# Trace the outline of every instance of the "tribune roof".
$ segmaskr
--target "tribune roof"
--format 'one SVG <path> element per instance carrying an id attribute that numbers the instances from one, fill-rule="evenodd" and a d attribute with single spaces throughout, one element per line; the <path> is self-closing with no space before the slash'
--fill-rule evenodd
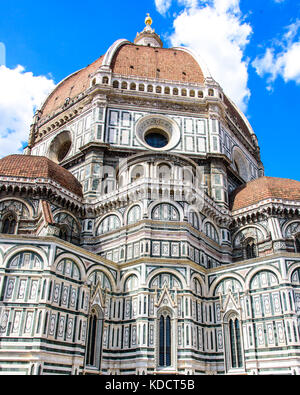
<path id="1" fill-rule="evenodd" d="M 273 198 L 274 199 L 281 199 L 291 201 L 300 201 L 300 182 L 295 180 L 280 178 L 268 177 L 264 176 L 249 182 L 237 188 L 231 195 L 231 209 L 234 211 L 254 205 L 264 200 Z"/>
<path id="2" fill-rule="evenodd" d="M 1 159 L 0 160 L 0 176 L 11 177 L 17 177 L 35 179 L 41 178 L 55 181 L 56 182 L 66 189 L 80 197 L 82 197 L 82 187 L 80 183 L 69 171 L 55 163 L 46 157 L 25 155 L 10 155 Z"/>

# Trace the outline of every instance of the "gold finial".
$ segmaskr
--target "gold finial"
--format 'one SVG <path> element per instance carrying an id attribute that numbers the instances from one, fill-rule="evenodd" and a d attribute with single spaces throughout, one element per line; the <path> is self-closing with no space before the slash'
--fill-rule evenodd
<path id="1" fill-rule="evenodd" d="M 151 17 L 150 16 L 149 12 L 148 14 L 147 12 L 147 16 L 145 20 L 145 24 L 151 26 L 153 22 Z"/>

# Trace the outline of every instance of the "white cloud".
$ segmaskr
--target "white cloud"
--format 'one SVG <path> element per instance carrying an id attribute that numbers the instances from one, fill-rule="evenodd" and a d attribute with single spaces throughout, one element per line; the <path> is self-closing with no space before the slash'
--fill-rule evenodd
<path id="1" fill-rule="evenodd" d="M 30 72 L 25 72 L 24 67 L 18 66 L 13 70 L 1 65 L 0 70 L 0 158 L 13 153 L 21 153 L 23 144 L 28 140 L 30 128 L 32 121 L 35 109 L 39 107 L 50 92 L 55 86 L 53 81 L 44 76 L 35 76 Z"/>
<path id="2" fill-rule="evenodd" d="M 248 63 L 244 56 L 244 51 L 249 41 L 252 31 L 251 25 L 243 21 L 243 16 L 239 8 L 240 0 L 209 0 L 200 2 L 196 0 L 180 0 L 177 2 L 186 8 L 175 18 L 173 25 L 174 31 L 169 38 L 172 46 L 184 46 L 189 48 L 203 59 L 207 65 L 214 79 L 221 85 L 225 92 L 242 110 L 246 109 L 250 94 L 248 87 Z"/>
<path id="3" fill-rule="evenodd" d="M 173 0 L 155 0 L 156 9 L 160 14 L 165 15 L 166 13 L 169 9 L 171 5 L 172 1 Z"/>
<path id="4" fill-rule="evenodd" d="M 298 20 L 286 28 L 286 32 L 279 41 L 276 39 L 271 47 L 267 48 L 264 55 L 256 58 L 252 63 L 253 67 L 255 68 L 258 75 L 262 77 L 268 74 L 267 80 L 268 84 L 267 88 L 270 90 L 273 82 L 280 76 L 282 77 L 285 82 L 293 81 L 300 85 L 300 38 L 298 34 L 300 29 L 300 21 Z"/>

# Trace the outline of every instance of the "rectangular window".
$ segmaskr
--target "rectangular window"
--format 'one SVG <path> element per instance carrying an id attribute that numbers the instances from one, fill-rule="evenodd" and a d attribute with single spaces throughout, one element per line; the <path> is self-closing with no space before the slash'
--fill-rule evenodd
<path id="1" fill-rule="evenodd" d="M 213 137 L 213 150 L 216 151 L 218 150 L 218 141 L 216 137 Z"/>
<path id="2" fill-rule="evenodd" d="M 215 184 L 220 185 L 221 185 L 221 176 L 219 175 L 214 175 L 214 178 Z"/>
<path id="3" fill-rule="evenodd" d="M 104 112 L 104 108 L 102 107 L 100 107 L 99 110 L 98 118 L 99 120 L 103 120 Z"/>
<path id="4" fill-rule="evenodd" d="M 93 182 L 92 186 L 92 190 L 95 191 L 98 189 L 99 185 L 99 180 L 98 179 L 94 179 Z"/>
<path id="5" fill-rule="evenodd" d="M 103 127 L 102 125 L 98 125 L 97 128 L 97 138 L 98 140 L 102 140 L 102 133 Z"/>

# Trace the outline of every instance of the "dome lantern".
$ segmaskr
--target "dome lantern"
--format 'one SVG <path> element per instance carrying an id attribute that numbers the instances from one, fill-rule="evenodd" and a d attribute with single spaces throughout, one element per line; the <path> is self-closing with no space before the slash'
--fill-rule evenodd
<path id="1" fill-rule="evenodd" d="M 147 18 L 146 16 L 145 23 L 147 27 L 147 25 L 151 26 L 153 22 L 152 19 L 153 18 L 151 18 L 149 13 L 147 13 Z"/>
<path id="2" fill-rule="evenodd" d="M 144 29 L 141 33 L 138 33 L 134 42 L 136 45 L 140 45 L 154 47 L 163 47 L 163 44 L 161 40 L 159 35 L 155 33 L 155 30 L 151 27 L 153 22 L 152 18 L 151 18 L 149 13 L 148 12 L 145 22 L 146 25 Z"/>

